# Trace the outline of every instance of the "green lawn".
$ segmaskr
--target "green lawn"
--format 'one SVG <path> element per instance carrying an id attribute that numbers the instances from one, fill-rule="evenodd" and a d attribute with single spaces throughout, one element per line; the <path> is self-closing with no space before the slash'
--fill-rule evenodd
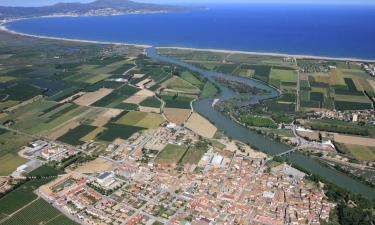
<path id="1" fill-rule="evenodd" d="M 156 160 L 156 162 L 160 163 L 177 164 L 185 153 L 187 149 L 185 146 L 181 146 L 172 144 L 168 144 L 157 157 Z"/>

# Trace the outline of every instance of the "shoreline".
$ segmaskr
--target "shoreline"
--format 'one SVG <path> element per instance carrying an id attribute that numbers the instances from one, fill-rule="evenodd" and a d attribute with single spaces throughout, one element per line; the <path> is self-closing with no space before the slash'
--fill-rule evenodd
<path id="1" fill-rule="evenodd" d="M 345 61 L 360 62 L 371 63 L 375 63 L 375 59 L 364 59 L 352 57 L 338 57 L 322 56 L 314 55 L 298 54 L 294 54 L 271 52 L 259 52 L 253 51 L 231 50 L 222 49 L 200 48 L 183 47 L 175 46 L 156 46 L 145 44 L 128 43 L 122 42 L 100 41 L 89 40 L 72 38 L 65 38 L 49 36 L 37 35 L 14 31 L 7 28 L 6 24 L 19 20 L 24 20 L 30 18 L 21 18 L 2 22 L 0 24 L 0 31 L 5 32 L 10 34 L 41 39 L 53 40 L 62 41 L 84 43 L 93 44 L 116 45 L 128 46 L 132 46 L 142 48 L 149 48 L 153 47 L 156 49 L 171 49 L 191 51 L 202 52 L 220 53 L 231 54 L 255 55 L 262 56 L 285 57 L 300 59 L 313 59 Z M 39 18 L 45 18 L 44 16 Z"/>

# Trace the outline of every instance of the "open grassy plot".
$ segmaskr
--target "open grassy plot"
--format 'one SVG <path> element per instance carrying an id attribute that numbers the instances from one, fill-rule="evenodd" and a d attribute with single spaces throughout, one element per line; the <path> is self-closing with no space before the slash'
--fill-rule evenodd
<path id="1" fill-rule="evenodd" d="M 175 90 L 173 91 L 179 92 L 191 94 L 197 94 L 201 91 L 199 89 L 187 81 L 179 77 L 175 76 L 174 76 L 168 80 L 165 82 L 164 82 L 163 86 L 165 86 L 165 88 Z"/>
<path id="2" fill-rule="evenodd" d="M 99 127 L 97 128 L 86 135 L 83 137 L 79 139 L 84 142 L 88 142 L 92 140 L 93 140 L 105 130 L 105 128 L 101 127 Z"/>
<path id="3" fill-rule="evenodd" d="M 369 130 L 374 128 L 372 127 L 362 126 L 348 122 L 341 121 L 335 120 L 331 120 L 327 119 L 323 120 L 318 119 L 314 119 L 309 121 L 308 125 L 309 125 L 311 129 L 315 130 L 319 130 L 333 132 L 351 134 L 358 135 L 367 136 L 370 134 Z"/>
<path id="4" fill-rule="evenodd" d="M 89 125 L 81 125 L 71 130 L 67 133 L 57 139 L 58 140 L 69 144 L 75 146 L 84 144 L 84 142 L 80 140 L 83 137 L 87 135 L 96 129 L 97 127 Z"/>
<path id="5" fill-rule="evenodd" d="M 176 124 L 180 125 L 186 122 L 186 121 L 189 117 L 191 113 L 191 109 L 172 108 L 164 108 L 163 110 L 166 117 L 168 121 Z"/>
<path id="6" fill-rule="evenodd" d="M 246 116 L 242 116 L 241 118 L 241 122 L 242 122 L 249 126 L 265 127 L 272 128 L 277 128 L 277 126 L 273 120 L 269 118 L 264 117 L 252 116 L 248 115 Z"/>
<path id="7" fill-rule="evenodd" d="M 278 69 L 272 68 L 271 71 L 270 75 L 270 79 L 281 80 L 279 81 L 286 82 L 296 82 L 297 80 L 297 75 L 295 71 L 293 70 L 288 70 Z"/>
<path id="8" fill-rule="evenodd" d="M 43 90 L 40 89 L 32 85 L 22 83 L 18 83 L 18 84 L 12 86 L 4 90 L 2 90 L 1 89 L 0 94 L 9 95 L 8 100 L 23 101 L 31 98 L 37 95 L 39 95 L 43 93 Z"/>
<path id="9" fill-rule="evenodd" d="M 166 103 L 165 107 L 172 108 L 191 109 L 190 102 L 195 99 L 191 96 L 185 96 L 185 95 L 169 93 L 163 92 L 161 96 L 161 97 L 165 102 Z"/>
<path id="10" fill-rule="evenodd" d="M 148 97 L 143 101 L 139 104 L 139 105 L 147 107 L 160 108 L 161 104 L 161 102 L 154 96 L 152 97 Z"/>
<path id="11" fill-rule="evenodd" d="M 375 161 L 375 147 L 364 146 L 360 145 L 346 144 L 344 145 L 346 149 L 346 150 L 350 152 L 355 158 L 359 160 L 370 161 Z"/>
<path id="12" fill-rule="evenodd" d="M 72 86 L 74 87 L 70 87 L 63 90 L 48 98 L 50 100 L 57 101 L 61 101 L 79 92 L 79 89 L 80 88 Z"/>
<path id="13" fill-rule="evenodd" d="M 40 123 L 33 127 L 29 128 L 29 132 L 34 134 L 37 133 L 44 133 L 49 131 L 75 118 L 78 119 L 80 118 L 87 113 L 88 109 L 89 111 L 90 109 L 86 107 L 74 107 L 74 108 L 56 118 L 50 119 L 49 119 L 43 123 Z"/>
<path id="14" fill-rule="evenodd" d="M 47 165 L 42 165 L 42 166 L 32 171 L 27 175 L 30 176 L 56 176 L 64 173 L 64 172 L 51 166 Z"/>
<path id="15" fill-rule="evenodd" d="M 197 113 L 193 113 L 189 118 L 185 125 L 188 128 L 198 134 L 204 137 L 209 138 L 213 138 L 213 137 L 217 131 L 217 128 L 206 119 Z"/>
<path id="16" fill-rule="evenodd" d="M 116 123 L 118 124 L 147 128 L 155 128 L 159 126 L 160 124 L 164 122 L 164 118 L 159 114 L 154 113 L 150 113 L 134 111 L 133 112 L 129 112 L 119 119 Z"/>
<path id="17" fill-rule="evenodd" d="M 112 89 L 102 88 L 94 92 L 89 92 L 83 95 L 74 101 L 77 105 L 88 106 L 103 98 L 108 95 L 112 92 Z"/>
<path id="18" fill-rule="evenodd" d="M 174 145 L 172 144 L 168 144 L 159 154 L 156 159 L 156 162 L 161 163 L 173 164 L 177 164 L 185 153 L 187 149 L 185 146 Z"/>
<path id="19" fill-rule="evenodd" d="M 184 71 L 180 74 L 181 78 L 195 86 L 199 88 L 199 89 L 203 89 L 202 88 L 204 84 L 197 76 L 193 74 L 189 71 L 186 70 Z"/>
<path id="20" fill-rule="evenodd" d="M 78 224 L 70 220 L 66 217 L 59 211 L 49 204 L 49 203 L 42 199 L 39 199 L 34 202 L 14 215 L 1 224 L 8 225 L 23 225 L 40 224 L 73 225 Z"/>
<path id="21" fill-rule="evenodd" d="M 94 103 L 93 106 L 102 107 L 106 107 L 115 108 L 123 102 L 124 100 L 133 95 L 141 89 L 128 85 L 124 85 L 119 88 L 112 91 L 112 93 L 111 93 L 105 97 Z"/>
<path id="22" fill-rule="evenodd" d="M 16 105 L 20 103 L 19 101 L 9 100 L 10 101 L 0 102 L 0 110 L 5 110 Z"/>
<path id="23" fill-rule="evenodd" d="M 214 70 L 218 72 L 220 72 L 226 74 L 232 74 L 234 71 L 239 65 L 240 64 L 230 63 L 224 63 L 226 64 L 221 64 L 215 67 Z"/>
<path id="24" fill-rule="evenodd" d="M 113 141 L 117 138 L 126 139 L 128 138 L 135 133 L 144 129 L 145 128 L 132 126 L 127 125 L 123 125 L 119 124 L 110 123 L 105 126 L 107 129 L 103 131 L 101 135 L 97 137 L 97 139 L 108 142 L 112 142 Z"/>
<path id="25" fill-rule="evenodd" d="M 202 157 L 207 151 L 208 147 L 204 142 L 199 142 L 194 145 L 189 147 L 185 154 L 184 155 L 181 161 L 182 164 L 198 164 L 198 163 Z"/>
<path id="26" fill-rule="evenodd" d="M 36 189 L 45 184 L 51 182 L 49 181 L 54 180 L 50 178 L 48 179 L 30 180 L 23 184 L 19 187 L 4 196 L 0 199 L 0 214 L 10 215 L 11 214 L 32 201 L 37 198 L 37 195 L 33 193 Z"/>
<path id="27" fill-rule="evenodd" d="M 212 83 L 209 81 L 208 80 L 205 84 L 200 96 L 200 97 L 205 98 L 213 97 L 217 95 L 219 92 L 218 88 Z"/>
<path id="28" fill-rule="evenodd" d="M 255 73 L 254 78 L 266 82 L 270 81 L 269 80 L 269 78 L 271 70 L 271 66 L 265 65 L 251 65 L 243 64 L 245 65 L 241 65 L 241 69 L 246 69 L 255 71 Z"/>
<path id="29" fill-rule="evenodd" d="M 338 110 L 360 110 L 369 109 L 373 108 L 372 104 L 368 103 L 351 102 L 347 101 L 335 101 L 335 108 Z"/>
<path id="30" fill-rule="evenodd" d="M 20 148 L 28 144 L 32 139 L 28 137 L 16 133 L 10 132 L 5 132 L 0 134 L 0 176 L 4 176 L 8 175 L 18 168 L 17 167 L 23 164 L 29 160 L 23 158 L 18 155 L 18 150 L 19 152 Z"/>
<path id="31" fill-rule="evenodd" d="M 0 83 L 3 83 L 17 79 L 15 77 L 7 76 L 0 76 Z"/>

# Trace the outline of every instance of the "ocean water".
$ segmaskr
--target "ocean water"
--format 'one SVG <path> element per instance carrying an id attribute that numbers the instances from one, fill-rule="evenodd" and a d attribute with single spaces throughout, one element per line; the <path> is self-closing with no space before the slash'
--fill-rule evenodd
<path id="1" fill-rule="evenodd" d="M 157 46 L 173 46 L 235 50 L 297 54 L 339 57 L 351 57 L 367 59 L 375 59 L 375 6 L 345 6 L 323 5 L 319 6 L 295 5 L 256 5 L 215 5 L 209 6 L 209 10 L 204 10 L 180 13 L 152 14 L 128 15 L 110 17 L 42 18 L 16 21 L 7 25 L 9 29 L 30 34 L 69 38 L 73 38 L 100 41 L 108 41 L 138 44 L 147 44 Z"/>

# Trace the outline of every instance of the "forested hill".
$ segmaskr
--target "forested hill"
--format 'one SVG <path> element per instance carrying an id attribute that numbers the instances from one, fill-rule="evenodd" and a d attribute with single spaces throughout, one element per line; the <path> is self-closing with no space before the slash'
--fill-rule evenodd
<path id="1" fill-rule="evenodd" d="M 24 18 L 30 17 L 47 16 L 62 15 L 83 16 L 98 15 L 96 16 L 105 15 L 119 15 L 124 14 L 131 13 L 164 12 L 169 12 L 182 11 L 192 9 L 187 7 L 177 6 L 162 5 L 142 3 L 135 2 L 128 0 L 97 0 L 91 3 L 60 3 L 53 5 L 49 6 L 37 7 L 12 7 L 0 6 L 0 19 Z"/>

